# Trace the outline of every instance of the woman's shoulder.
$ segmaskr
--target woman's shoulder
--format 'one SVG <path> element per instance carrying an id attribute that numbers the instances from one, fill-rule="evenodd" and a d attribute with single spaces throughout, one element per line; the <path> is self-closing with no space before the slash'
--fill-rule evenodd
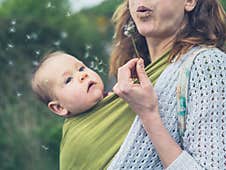
<path id="1" fill-rule="evenodd" d="M 219 49 L 215 47 L 204 47 L 202 48 L 206 48 L 199 53 L 198 53 L 193 60 L 193 62 L 190 69 L 191 77 L 191 79 L 193 79 L 203 83 L 215 80 L 217 78 L 219 81 L 220 79 L 225 80 L 226 78 L 226 53 Z M 201 80 L 205 80 L 206 81 L 201 81 Z"/>
<path id="2" fill-rule="evenodd" d="M 212 65 L 226 65 L 226 53 L 218 48 L 209 46 L 196 46 L 198 47 L 194 47 L 186 53 L 187 57 L 185 57 L 188 63 L 190 59 L 192 62 L 193 60 L 193 65 L 201 67 L 206 67 L 208 64 L 208 66 Z"/>
<path id="3" fill-rule="evenodd" d="M 195 65 L 197 64 L 201 66 L 212 65 L 226 65 L 226 53 L 219 49 L 220 48 L 212 47 L 202 47 L 194 51 L 201 51 L 197 53 L 194 59 L 193 64 Z"/>

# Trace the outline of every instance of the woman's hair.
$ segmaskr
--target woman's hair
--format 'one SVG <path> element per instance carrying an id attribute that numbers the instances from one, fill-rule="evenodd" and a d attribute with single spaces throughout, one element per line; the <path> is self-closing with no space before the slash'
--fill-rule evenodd
<path id="1" fill-rule="evenodd" d="M 184 19 L 185 25 L 176 36 L 169 57 L 169 63 L 176 55 L 180 55 L 184 53 L 193 46 L 198 45 L 208 45 L 215 46 L 223 50 L 225 42 L 226 36 L 226 15 L 224 10 L 222 6 L 218 0 L 197 0 L 196 7 L 191 11 L 185 13 L 185 17 Z M 125 0 L 117 9 L 114 14 L 112 19 L 115 25 L 115 32 L 113 45 L 111 54 L 110 63 L 110 75 L 117 75 L 117 69 L 124 64 L 129 60 L 135 56 L 135 53 L 131 39 L 131 38 L 124 35 L 124 26 L 131 20 L 131 16 L 129 10 L 129 0 Z M 150 59 L 146 42 L 145 37 L 136 32 L 133 36 L 135 39 L 138 51 L 141 56 L 145 61 L 145 65 L 146 64 L 150 63 Z"/>

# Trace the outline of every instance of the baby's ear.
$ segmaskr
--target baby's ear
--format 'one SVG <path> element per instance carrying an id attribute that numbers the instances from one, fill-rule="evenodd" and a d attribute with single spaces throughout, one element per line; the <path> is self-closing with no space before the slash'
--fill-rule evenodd
<path id="1" fill-rule="evenodd" d="M 197 0 L 185 0 L 185 7 L 184 5 L 185 11 L 189 12 L 193 10 L 195 7 L 197 3 Z"/>
<path id="2" fill-rule="evenodd" d="M 51 111 L 60 116 L 64 116 L 63 117 L 67 116 L 69 112 L 68 112 L 67 108 L 66 110 L 63 106 L 62 107 L 58 101 L 51 101 L 48 103 L 48 107 Z"/>

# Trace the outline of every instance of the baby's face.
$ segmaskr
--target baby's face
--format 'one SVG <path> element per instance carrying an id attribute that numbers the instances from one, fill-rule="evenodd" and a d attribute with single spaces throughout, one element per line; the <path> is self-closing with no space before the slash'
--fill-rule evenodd
<path id="1" fill-rule="evenodd" d="M 103 83 L 101 79 L 98 74 L 87 67 L 80 61 L 72 56 L 65 54 L 63 54 L 56 57 L 49 58 L 46 62 L 45 73 L 46 71 L 47 78 L 51 84 L 52 91 L 57 101 L 73 115 L 83 112 L 87 110 L 93 106 L 99 101 L 103 98 L 103 92 L 104 88 Z"/>

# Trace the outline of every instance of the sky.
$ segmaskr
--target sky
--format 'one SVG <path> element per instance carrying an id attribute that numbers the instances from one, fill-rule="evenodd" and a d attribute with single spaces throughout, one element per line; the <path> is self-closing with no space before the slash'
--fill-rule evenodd
<path id="1" fill-rule="evenodd" d="M 94 6 L 99 4 L 105 0 L 70 0 L 70 1 L 72 5 L 72 9 L 74 12 L 78 12 L 79 11 L 83 8 L 86 8 Z"/>

